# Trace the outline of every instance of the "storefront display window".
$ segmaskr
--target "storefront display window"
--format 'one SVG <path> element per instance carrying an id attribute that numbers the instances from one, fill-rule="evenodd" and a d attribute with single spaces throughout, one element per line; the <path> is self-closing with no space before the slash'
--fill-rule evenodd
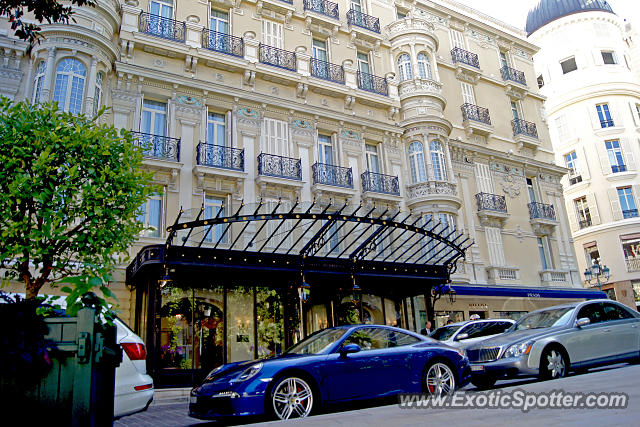
<path id="1" fill-rule="evenodd" d="M 255 358 L 254 313 L 254 289 L 249 287 L 236 287 L 227 289 L 227 302 L 226 306 L 227 310 L 227 326 L 228 330 L 227 339 L 227 361 L 233 361 L 250 360 Z"/>
<path id="2" fill-rule="evenodd" d="M 194 361 L 193 365 L 195 369 L 201 369 L 208 371 L 224 363 L 224 325 L 223 302 L 224 294 L 222 286 L 214 289 L 194 289 Z"/>
<path id="3" fill-rule="evenodd" d="M 262 358 L 274 356 L 283 352 L 284 341 L 283 308 L 280 293 L 274 289 L 260 287 L 255 289 L 256 295 L 256 315 L 258 338 L 258 357 Z"/>
<path id="4" fill-rule="evenodd" d="M 170 286 L 165 286 L 162 290 L 162 303 L 160 311 L 160 346 L 159 350 L 160 367 L 167 369 L 192 369 L 192 335 L 193 331 L 191 327 L 193 318 L 191 297 L 192 291 Z"/>

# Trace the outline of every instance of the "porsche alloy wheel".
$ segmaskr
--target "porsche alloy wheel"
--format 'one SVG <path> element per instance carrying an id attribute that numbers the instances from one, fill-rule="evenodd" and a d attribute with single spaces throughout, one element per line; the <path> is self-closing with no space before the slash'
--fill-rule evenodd
<path id="1" fill-rule="evenodd" d="M 430 365 L 425 376 L 426 385 L 426 389 L 429 394 L 437 396 L 450 395 L 455 391 L 455 375 L 450 367 L 444 363 L 440 362 L 437 362 Z"/>
<path id="2" fill-rule="evenodd" d="M 274 388 L 272 394 L 272 402 L 274 411 L 278 418 L 285 420 L 294 417 L 302 418 L 308 416 L 312 409 L 313 405 L 313 393 L 309 384 L 302 379 L 297 377 L 287 377 L 280 380 Z"/>

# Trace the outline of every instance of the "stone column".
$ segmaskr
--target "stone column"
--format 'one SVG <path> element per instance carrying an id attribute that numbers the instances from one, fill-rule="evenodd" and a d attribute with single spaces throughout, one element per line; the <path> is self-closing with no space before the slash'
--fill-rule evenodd
<path id="1" fill-rule="evenodd" d="M 97 58 L 94 56 L 92 56 L 88 82 L 86 91 L 85 100 L 85 105 L 84 110 L 85 114 L 93 116 L 93 108 L 95 92 L 97 75 Z"/>
<path id="2" fill-rule="evenodd" d="M 48 55 L 46 67 L 46 72 L 44 80 L 40 97 L 40 102 L 47 102 L 51 100 L 50 96 L 51 92 L 51 87 L 55 71 L 54 69 L 56 52 L 56 47 L 51 47 L 48 51 Z"/>

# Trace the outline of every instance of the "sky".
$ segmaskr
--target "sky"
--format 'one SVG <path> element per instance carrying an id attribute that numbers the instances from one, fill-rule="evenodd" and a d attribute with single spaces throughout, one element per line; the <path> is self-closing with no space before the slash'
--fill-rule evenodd
<path id="1" fill-rule="evenodd" d="M 524 29 L 525 24 L 528 11 L 537 4 L 540 0 L 454 0 L 460 3 L 462 3 L 507 23 L 519 28 Z M 617 15 L 632 20 L 630 21 L 640 22 L 640 0 L 607 0 Z"/>

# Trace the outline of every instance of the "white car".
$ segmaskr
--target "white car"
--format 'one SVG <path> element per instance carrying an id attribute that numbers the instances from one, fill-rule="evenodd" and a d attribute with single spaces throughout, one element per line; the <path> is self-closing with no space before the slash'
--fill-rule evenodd
<path id="1" fill-rule="evenodd" d="M 116 368 L 114 406 L 114 419 L 127 415 L 146 410 L 152 401 L 154 394 L 153 379 L 146 373 L 146 348 L 142 339 L 138 336 L 120 319 L 116 318 L 114 322 L 117 328 L 117 343 L 123 348 L 122 363 Z"/>
<path id="2" fill-rule="evenodd" d="M 454 323 L 440 327 L 429 335 L 430 337 L 454 347 L 461 348 L 503 333 L 513 325 L 516 321 L 509 319 L 488 319 L 484 320 L 476 320 Z"/>

